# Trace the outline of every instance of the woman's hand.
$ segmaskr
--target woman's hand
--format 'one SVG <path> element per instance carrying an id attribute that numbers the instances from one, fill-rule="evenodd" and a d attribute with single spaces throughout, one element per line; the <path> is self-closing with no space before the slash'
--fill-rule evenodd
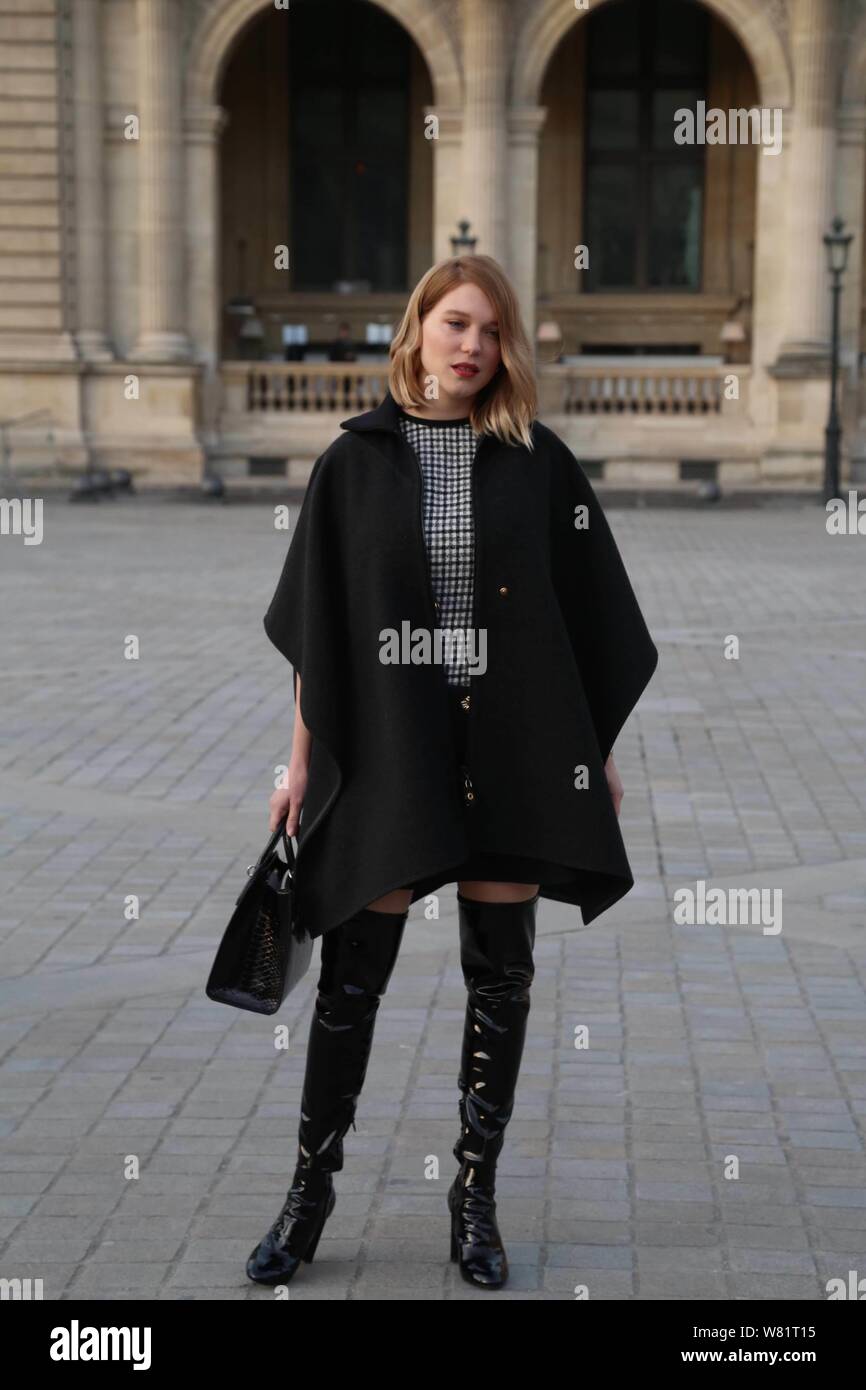
<path id="1" fill-rule="evenodd" d="M 605 772 L 616 815 L 619 817 L 621 803 L 624 793 L 623 785 L 611 753 L 605 765 Z"/>
<path id="2" fill-rule="evenodd" d="M 285 819 L 286 824 L 285 829 L 287 837 L 296 836 L 307 786 L 308 765 L 305 759 L 293 758 L 288 765 L 288 788 L 275 790 L 269 800 L 270 814 L 269 830 L 273 833 Z"/>

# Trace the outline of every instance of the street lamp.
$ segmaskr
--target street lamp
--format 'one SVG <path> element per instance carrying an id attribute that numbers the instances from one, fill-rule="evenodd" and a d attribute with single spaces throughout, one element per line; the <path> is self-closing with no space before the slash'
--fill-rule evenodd
<path id="1" fill-rule="evenodd" d="M 536 333 L 536 342 L 540 351 L 544 352 L 548 355 L 544 361 L 544 365 L 558 362 L 562 356 L 563 335 L 559 324 L 553 320 L 546 320 L 539 324 Z"/>
<path id="2" fill-rule="evenodd" d="M 474 253 L 478 238 L 467 235 L 471 224 L 468 220 L 460 220 L 458 225 L 460 236 L 450 235 L 453 257 L 466 253 L 470 254 Z"/>
<path id="3" fill-rule="evenodd" d="M 844 220 L 837 216 L 832 223 L 832 231 L 822 238 L 826 248 L 828 269 L 832 279 L 832 318 L 830 402 L 828 421 L 825 434 L 824 503 L 838 496 L 840 483 L 839 475 L 840 463 L 841 427 L 838 407 L 839 343 L 839 314 L 842 278 L 847 267 L 849 248 L 854 234 L 844 234 Z"/>

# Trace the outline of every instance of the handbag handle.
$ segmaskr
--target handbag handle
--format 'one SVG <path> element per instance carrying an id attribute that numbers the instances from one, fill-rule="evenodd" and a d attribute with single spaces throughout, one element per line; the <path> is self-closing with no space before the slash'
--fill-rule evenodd
<path id="1" fill-rule="evenodd" d="M 257 871 L 273 853 L 281 836 L 286 855 L 288 871 L 292 871 L 295 866 L 295 856 L 290 837 L 286 835 L 286 823 L 284 819 L 272 835 L 256 863 L 248 866 L 246 871 L 248 876 L 252 877 Z"/>

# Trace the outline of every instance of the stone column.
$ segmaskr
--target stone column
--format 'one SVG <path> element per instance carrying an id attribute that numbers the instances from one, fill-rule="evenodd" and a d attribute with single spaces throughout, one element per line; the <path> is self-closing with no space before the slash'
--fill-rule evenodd
<path id="1" fill-rule="evenodd" d="M 506 184 L 507 141 L 506 124 L 507 39 L 508 8 L 503 0 L 462 0 L 464 80 L 465 90 L 463 157 L 463 200 L 471 225 L 470 234 L 478 237 L 477 252 L 494 256 L 507 270 Z"/>
<path id="2" fill-rule="evenodd" d="M 786 231 L 787 255 L 787 327 L 778 365 L 815 364 L 828 357 L 830 302 L 823 237 L 834 215 L 836 60 L 836 0 L 791 0 L 792 44 L 794 75 L 794 123 L 789 170 L 788 217 Z M 774 157 L 761 153 L 761 160 Z"/>
<path id="3" fill-rule="evenodd" d="M 863 240 L 866 227 L 864 220 L 864 182 L 866 178 L 866 106 L 857 102 L 843 104 L 838 111 L 839 141 L 837 159 L 839 200 L 838 211 L 845 221 L 847 231 L 854 234 L 840 306 L 841 372 L 845 453 L 850 457 L 850 480 L 852 484 L 866 482 L 866 391 L 861 380 L 860 357 L 866 346 L 861 340 L 861 310 L 863 298 Z"/>
<path id="4" fill-rule="evenodd" d="M 452 253 L 450 237 L 458 233 L 458 224 L 461 219 L 470 217 L 469 205 L 463 203 L 463 183 L 461 175 L 461 162 L 463 114 L 460 109 L 444 109 L 431 105 L 424 108 L 425 117 L 436 116 L 438 123 L 437 139 L 431 140 L 433 163 L 433 261 L 449 257 Z"/>
<path id="5" fill-rule="evenodd" d="M 187 317 L 194 359 L 203 365 L 201 380 L 200 415 L 203 443 L 212 447 L 217 441 L 221 396 L 220 367 L 220 346 L 222 291 L 220 280 L 220 231 L 219 156 L 220 138 L 228 119 L 228 111 L 218 106 L 189 108 L 185 114 L 187 203 L 186 254 L 189 270 L 187 286 Z"/>
<path id="6" fill-rule="evenodd" d="M 530 107 L 511 108 L 508 113 L 508 264 L 521 307 L 523 320 L 532 343 L 535 334 L 538 197 L 538 151 L 539 137 L 547 112 L 545 107 Z"/>
<path id="7" fill-rule="evenodd" d="M 759 427 L 772 431 L 777 417 L 777 389 L 773 380 L 788 327 L 788 291 L 785 259 L 779 249 L 785 245 L 787 222 L 787 196 L 793 122 L 791 110 L 785 107 L 782 116 L 783 147 L 779 155 L 757 154 L 757 177 L 752 274 L 751 340 L 752 386 L 745 398 L 749 415 Z"/>
<path id="8" fill-rule="evenodd" d="M 138 151 L 139 303 L 138 337 L 132 356 L 138 360 L 158 362 L 182 361 L 190 355 L 186 332 L 184 272 L 184 221 L 185 191 L 181 118 L 182 102 L 180 7 L 176 0 L 136 0 L 137 39 L 139 139 Z"/>
<path id="9" fill-rule="evenodd" d="M 82 357 L 92 361 L 110 360 L 113 356 L 106 333 L 107 279 L 104 164 L 103 155 L 104 124 L 103 57 L 100 17 L 100 0 L 74 0 L 73 40 L 76 244 L 77 262 L 77 291 L 76 338 Z"/>
<path id="10" fill-rule="evenodd" d="M 228 111 L 218 106 L 188 108 L 184 118 L 186 153 L 187 214 L 186 218 L 187 318 L 192 348 L 196 360 L 217 364 L 220 354 L 221 288 L 219 279 L 220 251 L 219 147 L 221 134 L 228 120 Z"/>

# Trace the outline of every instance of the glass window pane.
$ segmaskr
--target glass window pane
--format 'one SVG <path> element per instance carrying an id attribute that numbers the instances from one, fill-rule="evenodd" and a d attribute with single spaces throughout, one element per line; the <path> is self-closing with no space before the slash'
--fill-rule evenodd
<path id="1" fill-rule="evenodd" d="M 637 196 L 638 180 L 637 167 L 633 165 L 597 165 L 589 167 L 587 179 L 586 243 L 589 249 L 589 266 L 584 282 L 587 289 L 626 288 L 636 284 L 637 263 L 636 255 L 638 215 Z"/>
<path id="2" fill-rule="evenodd" d="M 704 161 L 704 147 L 675 144 L 676 110 L 694 110 L 705 96 L 709 25 L 706 8 L 695 0 L 612 0 L 595 5 L 588 21 L 587 177 L 584 238 L 590 246 L 590 268 L 584 280 L 585 289 L 638 287 L 696 289 L 700 287 Z"/>
<path id="3" fill-rule="evenodd" d="M 639 0 L 625 0 L 625 3 L 606 4 L 593 11 L 588 27 L 587 72 L 590 83 L 597 78 L 613 78 L 636 75 L 639 67 L 640 9 Z"/>
<path id="4" fill-rule="evenodd" d="M 665 164 L 654 167 L 651 183 L 648 280 L 651 287 L 698 289 L 700 282 L 700 268 L 703 168 L 694 164 Z"/>
<path id="5" fill-rule="evenodd" d="M 689 89 L 684 87 L 676 89 L 656 89 L 652 95 L 652 148 L 657 151 L 664 150 L 678 151 L 687 157 L 689 152 L 699 154 L 703 147 L 699 146 L 678 145 L 673 137 L 678 122 L 675 121 L 675 112 L 681 108 L 686 108 L 696 113 L 698 101 L 703 98 L 703 90 L 696 88 Z"/>
<path id="6" fill-rule="evenodd" d="M 292 288 L 330 291 L 339 280 L 367 280 L 374 291 L 401 291 L 406 289 L 410 51 L 408 34 L 390 17 L 371 4 L 360 4 L 353 0 L 329 0 L 328 5 L 298 0 L 289 31 L 291 165 Z M 326 80 L 321 73 L 327 64 L 335 70 Z"/>
<path id="7" fill-rule="evenodd" d="M 591 151 L 608 150 L 637 150 L 639 141 L 639 100 L 637 90 L 596 90 L 589 93 L 588 108 L 588 146 Z"/>
<path id="8" fill-rule="evenodd" d="M 658 0 L 657 25 L 655 30 L 653 59 L 655 71 L 661 75 L 676 75 L 695 76 L 702 75 L 705 69 L 708 31 L 706 10 L 699 3 L 685 3 L 681 0 Z"/>
<path id="9" fill-rule="evenodd" d="M 342 103 L 339 88 L 322 86 L 305 91 L 303 100 L 296 103 L 294 107 L 291 173 L 292 212 L 291 256 L 295 286 L 301 283 L 325 287 L 336 277 L 332 268 L 342 260 L 340 210 L 343 181 L 343 138 Z M 308 201 L 302 192 L 315 187 L 315 223 L 307 216 Z"/>
<path id="10" fill-rule="evenodd" d="M 370 280 L 375 289 L 394 292 L 403 288 L 406 280 L 407 208 L 406 190 L 402 181 L 393 177 L 393 169 L 405 167 L 408 159 L 407 137 L 408 123 L 406 92 L 380 88 L 359 93 L 357 140 L 359 155 L 353 170 L 353 196 L 358 212 L 358 244 L 352 278 Z"/>
<path id="11" fill-rule="evenodd" d="M 385 19 L 384 25 L 379 22 L 383 17 L 383 11 L 368 13 L 371 7 L 367 4 L 359 5 L 356 0 L 344 0 L 343 8 L 351 13 L 346 18 L 341 42 L 349 47 L 350 61 L 356 64 L 367 86 L 379 81 L 393 83 L 406 81 L 409 63 L 407 33 Z M 333 10 L 333 0 L 322 5 L 322 0 L 313 1 L 325 11 L 324 21 L 328 31 L 328 42 L 334 44 L 340 33 Z"/>

